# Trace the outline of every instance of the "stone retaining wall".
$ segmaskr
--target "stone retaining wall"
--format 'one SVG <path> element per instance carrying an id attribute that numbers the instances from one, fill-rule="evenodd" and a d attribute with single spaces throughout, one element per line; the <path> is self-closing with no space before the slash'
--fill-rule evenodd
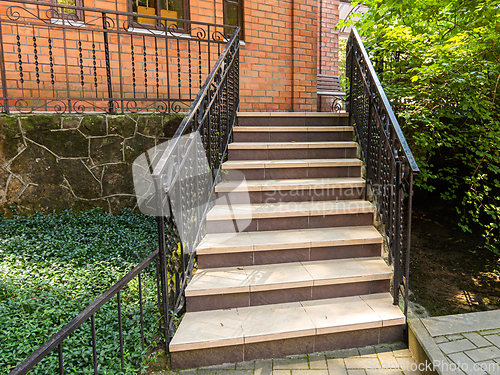
<path id="1" fill-rule="evenodd" d="M 82 209 L 99 206 L 108 211 L 114 213 L 126 207 L 134 207 L 136 202 L 134 194 L 131 165 L 135 158 L 148 149 L 171 138 L 181 121 L 181 116 L 156 115 L 0 115 L 0 212 L 9 213 L 15 205 L 18 212 L 25 213 L 36 211 L 46 212 L 59 211 L 69 208 Z"/>

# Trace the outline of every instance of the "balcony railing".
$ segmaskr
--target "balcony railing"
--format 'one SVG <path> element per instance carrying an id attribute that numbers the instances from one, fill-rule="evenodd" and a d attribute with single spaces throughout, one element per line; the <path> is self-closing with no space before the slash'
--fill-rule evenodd
<path id="1" fill-rule="evenodd" d="M 212 67 L 217 60 L 227 42 L 224 36 L 225 26 L 192 21 L 145 15 L 111 10 L 59 4 L 47 1 L 24 0 L 12 1 L 8 0 L 0 2 L 0 111 L 29 113 L 42 111 L 62 113 L 104 112 L 114 113 L 149 112 L 173 113 L 187 110 L 202 87 Z"/>
<path id="2" fill-rule="evenodd" d="M 349 92 L 347 100 L 347 107 L 351 121 L 355 127 L 366 169 L 366 179 L 377 205 L 377 213 L 383 225 L 389 251 L 389 259 L 394 265 L 394 304 L 399 304 L 400 290 L 404 299 L 404 312 L 406 317 L 408 307 L 410 248 L 413 184 L 413 176 L 419 173 L 419 169 L 405 138 L 394 113 L 357 30 L 353 27 L 347 43 L 346 74 L 349 79 Z M 365 189 L 366 195 L 370 189 Z"/>

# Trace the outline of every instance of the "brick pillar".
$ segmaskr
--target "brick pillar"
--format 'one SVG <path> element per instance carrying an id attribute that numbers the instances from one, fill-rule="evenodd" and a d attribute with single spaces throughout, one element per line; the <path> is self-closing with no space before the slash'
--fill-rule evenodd
<path id="1" fill-rule="evenodd" d="M 293 110 L 310 112 L 316 111 L 317 105 L 316 85 L 317 65 L 318 31 L 318 0 L 292 0 L 292 25 L 293 29 L 292 40 L 292 82 Z"/>
<path id="2" fill-rule="evenodd" d="M 318 74 L 338 75 L 338 31 L 335 30 L 335 26 L 339 20 L 339 0 L 318 0 L 321 2 L 319 20 L 319 51 Z M 322 97 L 320 102 L 318 104 L 318 110 L 323 111 L 331 111 L 332 97 Z"/>

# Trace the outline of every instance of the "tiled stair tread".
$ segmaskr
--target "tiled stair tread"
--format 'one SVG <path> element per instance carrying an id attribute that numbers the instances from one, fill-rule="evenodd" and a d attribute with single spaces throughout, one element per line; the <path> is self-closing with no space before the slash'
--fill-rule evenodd
<path id="1" fill-rule="evenodd" d="M 365 187 L 365 180 L 360 177 L 345 177 L 343 178 L 318 178 L 296 179 L 262 180 L 245 180 L 245 182 L 239 181 L 227 181 L 219 183 L 214 190 L 220 193 L 224 192 L 269 191 L 289 190 L 293 189 L 298 190 L 315 189 L 318 191 L 322 189 L 351 188 Z"/>
<path id="2" fill-rule="evenodd" d="M 237 112 L 237 117 L 349 117 L 349 113 L 337 112 Z"/>
<path id="3" fill-rule="evenodd" d="M 215 205 L 208 213 L 206 217 L 207 221 L 260 218 L 300 217 L 309 216 L 350 214 L 369 213 L 374 212 L 375 208 L 370 202 L 363 200 L 345 200 L 341 201 L 316 201 L 294 202 L 265 203 L 221 205 Z"/>
<path id="4" fill-rule="evenodd" d="M 316 167 L 334 167 L 361 166 L 362 164 L 361 159 L 348 158 L 344 159 L 308 159 L 286 160 L 258 160 L 228 161 L 222 164 L 223 169 L 260 169 L 293 168 Z"/>
<path id="5" fill-rule="evenodd" d="M 270 305 L 186 313 L 170 345 L 170 351 L 175 352 L 187 350 L 204 349 L 234 345 L 239 345 L 340 332 L 353 331 L 363 329 L 392 326 L 404 324 L 404 316 L 399 308 L 392 304 L 392 296 L 388 293 L 376 294 Z"/>
<path id="6" fill-rule="evenodd" d="M 342 141 L 329 141 L 327 142 L 241 142 L 233 143 L 229 144 L 229 149 L 234 150 L 259 149 L 305 149 L 334 148 L 357 148 L 358 144 L 356 142 Z"/>
<path id="7" fill-rule="evenodd" d="M 351 126 L 287 126 L 235 126 L 232 131 L 239 132 L 339 132 L 352 131 L 355 129 Z"/>
<path id="8" fill-rule="evenodd" d="M 371 258 L 357 258 L 302 262 L 249 266 L 206 269 L 198 270 L 186 289 L 186 297 L 263 291 L 349 283 L 389 279 L 393 276 L 391 269 L 380 256 Z"/>
<path id="9" fill-rule="evenodd" d="M 261 251 L 291 249 L 315 247 L 372 244 L 382 243 L 383 239 L 379 232 L 372 226 L 361 226 L 357 227 L 345 227 L 271 231 L 259 232 L 247 232 L 220 234 L 207 234 L 198 246 L 196 250 L 198 255 L 227 253 L 253 251 Z"/>

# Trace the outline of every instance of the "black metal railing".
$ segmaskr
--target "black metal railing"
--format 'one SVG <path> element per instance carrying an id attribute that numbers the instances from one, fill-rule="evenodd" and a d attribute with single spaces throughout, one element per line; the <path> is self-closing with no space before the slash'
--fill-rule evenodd
<path id="1" fill-rule="evenodd" d="M 389 251 L 389 260 L 394 264 L 394 304 L 399 304 L 399 293 L 402 293 L 404 300 L 404 312 L 406 317 L 408 307 L 411 219 L 412 211 L 413 177 L 419 173 L 419 169 L 405 138 L 357 30 L 353 28 L 348 39 L 346 54 L 347 76 L 349 80 L 349 90 L 347 105 L 351 123 L 354 123 L 366 169 L 366 182 L 370 187 L 377 205 L 377 213 L 383 225 Z M 369 189 L 364 190 L 367 198 Z"/>
<path id="2" fill-rule="evenodd" d="M 133 286 L 137 289 L 139 308 L 139 327 L 135 326 L 127 329 L 140 329 L 141 349 L 143 354 L 142 359 L 144 359 L 145 349 L 145 327 L 143 291 L 144 287 L 141 276 L 156 260 L 158 271 L 158 250 L 152 253 L 120 280 L 95 300 L 33 353 L 11 371 L 8 375 L 21 375 L 27 373 L 34 368 L 57 348 L 58 373 L 63 375 L 65 366 L 64 355 L 65 350 L 64 343 L 75 331 L 90 320 L 90 328 L 87 342 L 91 344 L 92 357 L 89 362 L 94 374 L 98 374 L 102 364 L 99 359 L 98 340 L 96 333 L 98 321 L 96 317 L 102 307 L 116 297 L 117 311 L 116 319 L 118 326 L 119 347 L 115 349 L 118 360 L 115 366 L 119 370 L 115 373 L 127 373 L 126 369 L 137 368 L 141 363 L 129 363 L 129 359 L 124 356 L 124 333 L 126 329 L 123 324 L 123 314 L 122 310 L 123 302 L 121 296 L 122 291 L 135 279 L 138 283 Z M 70 364 L 70 368 L 78 373 L 84 373 L 84 369 L 75 368 L 74 364 Z M 158 300 L 160 300 L 160 288 L 156 282 Z"/>
<path id="3" fill-rule="evenodd" d="M 173 113 L 187 110 L 203 85 L 211 69 L 227 42 L 224 33 L 226 26 L 199 22 L 138 14 L 114 10 L 58 4 L 48 1 L 24 0 L 4 0 L 0 4 L 0 112 L 38 112 L 42 111 L 64 113 L 103 112 L 117 113 L 134 112 L 156 112 Z M 110 1 L 110 7 L 116 6 Z"/>
<path id="4" fill-rule="evenodd" d="M 64 374 L 64 341 L 81 326 L 90 320 L 89 340 L 92 344 L 92 365 L 94 374 L 98 374 L 100 370 L 95 316 L 101 307 L 116 297 L 118 309 L 117 313 L 119 341 L 116 356 L 119 360 L 119 372 L 127 373 L 127 366 L 139 367 L 137 363 L 128 363 L 124 351 L 121 291 L 137 277 L 140 309 L 140 321 L 142 353 L 146 352 L 144 346 L 144 326 L 141 273 L 156 260 L 158 273 L 156 280 L 159 320 L 159 330 L 164 337 L 167 350 L 169 343 L 175 332 L 178 315 L 183 312 L 185 299 L 184 291 L 192 275 L 194 263 L 194 249 L 197 243 L 204 235 L 204 219 L 211 205 L 207 204 L 200 211 L 200 202 L 212 202 L 215 184 L 219 179 L 220 167 L 227 154 L 227 147 L 231 139 L 239 103 L 239 27 L 227 43 L 189 109 L 168 147 L 160 156 L 152 174 L 158 191 L 164 192 L 167 182 L 177 181 L 180 194 L 178 201 L 172 203 L 170 194 L 158 194 L 161 207 L 169 207 L 169 211 L 158 216 L 159 248 L 91 304 L 12 371 L 8 375 L 26 374 L 58 347 L 59 374 Z M 199 133 L 202 146 L 201 151 L 196 153 L 191 157 L 181 154 L 179 150 L 189 149 L 189 144 L 179 147 L 182 136 Z M 181 178 L 198 169 L 202 159 L 207 161 L 208 173 L 203 177 L 209 189 L 200 194 L 201 178 Z M 173 209 L 181 213 L 182 219 L 177 222 L 172 213 Z M 162 199 L 170 203 L 166 206 Z"/>
<path id="5" fill-rule="evenodd" d="M 220 180 L 221 163 L 227 158 L 227 149 L 230 142 L 239 104 L 239 28 L 237 28 L 218 60 L 202 88 L 166 149 L 155 164 L 152 176 L 155 182 L 157 205 L 162 211 L 158 217 L 160 262 L 160 269 L 167 271 L 161 276 L 163 311 L 169 312 L 165 317 L 165 337 L 171 338 L 175 332 L 176 317 L 185 310 L 185 297 L 184 292 L 192 276 L 195 257 L 195 247 L 205 233 L 205 216 L 213 204 L 215 184 Z M 196 148 L 196 139 L 201 139 L 201 150 Z M 197 134 L 200 138 L 190 135 Z M 172 213 L 177 211 L 177 216 Z"/>

